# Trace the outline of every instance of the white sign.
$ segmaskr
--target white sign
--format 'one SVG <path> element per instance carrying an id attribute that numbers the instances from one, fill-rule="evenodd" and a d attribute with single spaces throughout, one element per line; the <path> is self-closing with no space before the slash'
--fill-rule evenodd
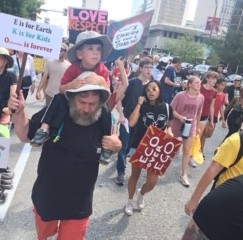
<path id="1" fill-rule="evenodd" d="M 9 156 L 10 142 L 10 138 L 8 138 L 0 137 L 0 168 L 2 168 L 6 169 L 8 165 Z"/>
<path id="2" fill-rule="evenodd" d="M 140 41 L 141 38 L 144 30 L 143 24 L 139 22 L 135 22 L 137 23 L 134 23 L 126 25 L 117 31 L 114 36 L 113 41 L 113 45 L 114 49 L 119 50 L 125 49 L 130 47 L 136 44 Z"/>
<path id="3" fill-rule="evenodd" d="M 24 52 L 36 55 L 41 56 L 48 59 L 58 59 L 59 57 L 62 41 L 63 33 L 63 29 L 52 25 L 40 23 L 38 22 L 6 14 L 0 13 L 0 22 L 2 25 L 0 33 L 0 46 L 15 50 Z"/>

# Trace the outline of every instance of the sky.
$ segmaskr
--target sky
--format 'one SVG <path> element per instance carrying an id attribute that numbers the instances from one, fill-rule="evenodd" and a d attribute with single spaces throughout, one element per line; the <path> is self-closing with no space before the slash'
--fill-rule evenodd
<path id="1" fill-rule="evenodd" d="M 102 8 L 100 9 L 108 11 L 108 19 L 111 20 L 119 20 L 124 19 L 129 17 L 131 12 L 132 2 L 131 0 L 102 0 Z M 64 7 L 65 8 L 69 7 L 74 7 L 81 8 L 82 4 L 82 1 L 78 0 L 57 0 L 59 1 L 53 0 L 45 0 L 46 3 L 42 8 L 53 10 L 53 9 L 62 11 Z"/>
<path id="2" fill-rule="evenodd" d="M 82 7 L 82 1 L 80 0 L 57 0 L 59 1 L 53 0 L 45 0 L 46 4 L 41 6 L 41 8 L 50 10 L 54 10 L 61 11 L 58 13 L 50 11 L 41 14 L 41 18 L 48 17 L 52 20 L 51 21 L 50 23 L 63 28 L 64 30 L 64 35 L 66 35 L 67 23 L 67 18 L 62 15 L 63 8 L 73 7 L 80 8 Z M 132 2 L 131 0 L 102 0 L 102 5 L 101 10 L 104 10 L 108 11 L 108 20 L 120 20 L 125 19 L 131 16 Z M 194 16 L 195 9 L 197 2 L 197 0 L 190 0 L 190 5 L 189 12 L 190 14 L 188 16 L 190 20 L 193 20 Z M 161 1 L 159 0 L 154 0 L 157 1 Z"/>

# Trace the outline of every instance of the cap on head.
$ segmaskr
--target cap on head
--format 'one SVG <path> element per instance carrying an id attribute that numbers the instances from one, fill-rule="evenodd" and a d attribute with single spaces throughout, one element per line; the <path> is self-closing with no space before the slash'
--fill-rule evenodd
<path id="1" fill-rule="evenodd" d="M 76 53 L 77 48 L 86 43 L 89 44 L 101 43 L 102 47 L 101 55 L 101 59 L 103 60 L 109 56 L 112 50 L 112 44 L 110 40 L 107 35 L 102 35 L 97 32 L 93 31 L 83 31 L 85 32 L 81 32 L 77 37 L 75 45 L 69 49 L 67 55 L 70 62 L 72 63 L 78 60 Z"/>
<path id="2" fill-rule="evenodd" d="M 6 48 L 2 47 L 0 47 L 0 55 L 4 55 L 6 57 L 7 61 L 6 68 L 10 68 L 12 67 L 14 63 L 13 59 L 10 55 L 8 50 Z"/>
<path id="3" fill-rule="evenodd" d="M 106 103 L 109 99 L 110 95 L 110 91 L 108 86 L 104 78 L 100 76 L 93 72 L 89 71 L 84 71 L 79 77 L 85 81 L 85 84 L 78 88 L 74 89 L 69 89 L 64 92 L 65 95 L 68 100 L 69 100 L 70 96 L 70 94 L 81 93 L 79 92 L 96 91 L 100 91 L 101 93 L 102 98 L 101 101 L 102 104 Z"/>

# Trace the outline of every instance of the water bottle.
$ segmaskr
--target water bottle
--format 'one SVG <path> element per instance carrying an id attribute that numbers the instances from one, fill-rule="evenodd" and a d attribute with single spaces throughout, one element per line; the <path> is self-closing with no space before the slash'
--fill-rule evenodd
<path id="1" fill-rule="evenodd" d="M 191 128 L 192 122 L 191 124 L 192 120 L 190 119 L 186 119 L 185 123 L 183 124 L 182 131 L 182 135 L 181 135 L 183 139 L 187 139 L 189 135 Z"/>

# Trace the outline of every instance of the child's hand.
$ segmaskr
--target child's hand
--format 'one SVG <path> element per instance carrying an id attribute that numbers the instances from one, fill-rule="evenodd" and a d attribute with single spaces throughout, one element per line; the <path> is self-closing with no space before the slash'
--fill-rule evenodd
<path id="1" fill-rule="evenodd" d="M 7 107 L 5 107 L 5 109 L 4 107 L 2 111 L 6 114 L 10 115 L 11 113 L 10 109 Z"/>
<path id="2" fill-rule="evenodd" d="M 222 128 L 226 128 L 227 126 L 225 121 L 222 121 Z"/>
<path id="3" fill-rule="evenodd" d="M 77 78 L 73 80 L 73 81 L 69 83 L 70 85 L 70 89 L 75 89 L 79 88 L 85 84 L 87 82 L 85 80 L 81 79 L 78 77 Z"/>

